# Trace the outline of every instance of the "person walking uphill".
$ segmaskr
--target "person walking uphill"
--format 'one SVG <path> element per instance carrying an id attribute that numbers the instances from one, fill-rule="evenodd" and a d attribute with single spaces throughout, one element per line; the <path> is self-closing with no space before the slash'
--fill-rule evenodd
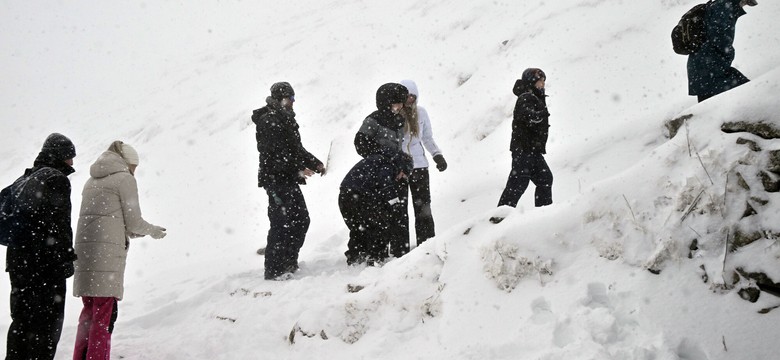
<path id="1" fill-rule="evenodd" d="M 354 139 L 354 144 L 359 155 L 364 158 L 374 154 L 381 154 L 393 158 L 398 155 L 407 162 L 412 163 L 411 157 L 403 153 L 402 148 L 404 119 L 400 112 L 403 107 L 408 95 L 408 90 L 403 85 L 396 83 L 386 83 L 379 87 L 376 93 L 376 104 L 377 110 L 371 113 L 363 122 Z M 400 257 L 409 252 L 409 243 L 408 216 L 405 205 L 393 208 L 388 222 L 390 242 L 390 254 L 395 257 Z M 399 192 L 406 190 L 406 179 L 409 174 L 405 172 L 397 184 Z"/>
<path id="2" fill-rule="evenodd" d="M 512 168 L 508 178 L 506 186 L 499 201 L 498 206 L 508 205 L 515 207 L 531 180 L 536 187 L 535 194 L 535 206 L 539 207 L 552 204 L 552 191 L 553 175 L 544 157 L 549 129 L 549 114 L 546 103 L 545 87 L 546 75 L 540 68 L 528 68 L 523 73 L 521 79 L 517 80 L 513 89 L 514 94 L 518 96 L 514 110 L 510 148 L 512 155 Z M 496 224 L 504 219 L 496 217 L 490 220 Z"/>
<path id="3" fill-rule="evenodd" d="M 698 50 L 688 56 L 687 66 L 689 94 L 697 97 L 699 102 L 748 82 L 748 78 L 732 66 L 735 55 L 733 44 L 735 35 L 735 29 L 738 18 L 745 14 L 743 7 L 747 5 L 752 6 L 758 5 L 755 0 L 713 0 L 707 7 L 705 19 L 706 33 L 706 39 Z"/>
<path id="4" fill-rule="evenodd" d="M 408 187 L 411 192 L 412 201 L 415 218 L 416 245 L 418 246 L 429 238 L 435 236 L 434 222 L 431 210 L 430 179 L 428 169 L 428 161 L 425 154 L 426 149 L 430 152 L 438 170 L 443 172 L 448 166 L 441 151 L 433 138 L 433 133 L 430 120 L 426 109 L 418 105 L 419 93 L 416 83 L 411 80 L 403 80 L 399 83 L 403 85 L 410 91 L 405 104 L 401 112 L 405 119 L 404 134 L 402 149 L 413 158 L 413 169 L 409 176 Z M 402 202 L 405 206 L 408 195 L 407 189 L 403 189 L 401 195 Z M 408 211 L 404 208 L 404 212 Z"/>
<path id="5" fill-rule="evenodd" d="M 139 161 L 138 153 L 133 147 L 120 141 L 116 141 L 90 166 L 90 177 L 84 185 L 80 213 L 77 226 L 75 246 L 78 259 L 75 264 L 74 296 L 82 298 L 83 308 L 79 318 L 73 357 L 74 360 L 109 359 L 112 332 L 118 313 L 117 302 L 123 298 L 125 265 L 131 239 L 148 235 L 155 239 L 166 237 L 166 229 L 149 223 L 143 219 L 139 202 L 138 189 L 135 174 Z"/>
<path id="6" fill-rule="evenodd" d="M 271 86 L 271 96 L 266 98 L 266 106 L 253 111 L 252 120 L 256 125 L 256 138 L 259 155 L 258 186 L 264 188 L 268 196 L 268 214 L 270 225 L 265 253 L 265 280 L 287 280 L 298 268 L 298 253 L 304 242 L 310 222 L 308 210 L 299 185 L 305 183 L 305 179 L 316 173 L 324 174 L 326 170 L 323 163 L 305 149 L 302 144 L 293 106 L 295 92 L 288 82 L 278 82 Z"/>
<path id="7" fill-rule="evenodd" d="M 53 359 L 60 339 L 64 317 L 66 281 L 74 272 L 73 261 L 77 258 L 72 247 L 73 238 L 71 224 L 71 185 L 67 176 L 74 172 L 72 159 L 76 156 L 75 145 L 65 136 L 54 132 L 47 137 L 39 154 L 31 167 L 11 185 L 14 216 L 18 218 L 11 229 L 4 229 L 10 237 L 6 257 L 6 270 L 9 274 L 11 287 L 10 304 L 12 322 L 8 330 L 6 352 L 6 360 Z"/>

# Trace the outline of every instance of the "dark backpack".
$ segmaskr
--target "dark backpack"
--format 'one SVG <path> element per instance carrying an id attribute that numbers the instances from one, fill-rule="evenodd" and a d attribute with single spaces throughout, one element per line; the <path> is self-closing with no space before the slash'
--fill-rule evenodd
<path id="1" fill-rule="evenodd" d="M 705 23 L 707 12 L 712 1 L 706 3 L 698 4 L 685 13 L 677 24 L 673 29 L 671 35 L 673 49 L 677 54 L 686 55 L 692 54 L 699 50 L 703 43 L 706 41 L 707 35 L 706 23 Z"/>
<path id="2" fill-rule="evenodd" d="M 21 212 L 21 207 L 17 205 L 19 201 L 18 198 L 27 181 L 28 177 L 23 176 L 10 185 L 0 191 L 0 245 L 7 246 L 14 246 L 19 239 L 17 235 L 22 230 L 24 221 Z"/>

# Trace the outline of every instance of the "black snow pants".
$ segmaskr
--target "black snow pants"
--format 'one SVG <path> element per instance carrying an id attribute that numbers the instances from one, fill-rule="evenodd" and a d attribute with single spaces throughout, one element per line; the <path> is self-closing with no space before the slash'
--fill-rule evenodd
<path id="1" fill-rule="evenodd" d="M 348 265 L 360 264 L 366 262 L 370 265 L 383 262 L 388 256 L 388 248 L 390 229 L 389 219 L 393 216 L 389 213 L 389 206 L 376 199 L 367 197 L 359 192 L 347 189 L 342 189 L 339 195 L 339 208 L 345 223 L 350 231 L 348 249 L 345 253 Z"/>
<path id="2" fill-rule="evenodd" d="M 390 246 L 389 255 L 398 258 L 406 254 L 410 251 L 409 234 L 408 197 L 409 179 L 403 179 L 396 183 L 398 196 L 400 203 L 392 207 L 390 213 L 388 234 Z"/>
<path id="3" fill-rule="evenodd" d="M 60 339 L 63 324 L 66 293 L 66 279 L 41 279 L 37 277 L 23 276 L 12 272 L 8 274 L 11 282 L 10 306 L 12 322 L 8 331 L 6 352 L 7 350 L 6 360 L 27 360 L 31 359 L 44 360 L 53 359 Z"/>
<path id="4" fill-rule="evenodd" d="M 310 218 L 302 192 L 297 184 L 264 186 L 268 197 L 268 216 L 270 224 L 265 255 L 265 279 L 273 279 L 285 273 L 295 272 L 298 268 L 298 258 L 299 250 L 303 245 L 310 223 Z"/>
<path id="5" fill-rule="evenodd" d="M 416 244 L 418 246 L 435 235 L 434 220 L 432 216 L 431 207 L 430 182 L 428 168 L 415 168 L 409 176 L 408 188 L 411 192 L 411 196 L 415 219 Z M 406 194 L 408 190 L 404 189 L 401 194 Z"/>
<path id="6" fill-rule="evenodd" d="M 550 169 L 545 160 L 543 154 L 531 152 L 513 152 L 512 157 L 512 169 L 510 173 L 504 190 L 499 201 L 498 206 L 507 205 L 515 207 L 528 186 L 530 180 L 536 186 L 535 193 L 535 206 L 538 207 L 552 204 L 552 190 L 553 176 Z"/>

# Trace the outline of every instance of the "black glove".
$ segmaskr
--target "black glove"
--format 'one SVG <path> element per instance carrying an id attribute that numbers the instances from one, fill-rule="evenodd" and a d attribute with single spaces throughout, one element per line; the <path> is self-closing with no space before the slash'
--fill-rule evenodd
<path id="1" fill-rule="evenodd" d="M 444 155 L 438 154 L 433 157 L 434 162 L 435 161 L 437 169 L 441 172 L 447 169 L 447 164 L 443 156 Z"/>

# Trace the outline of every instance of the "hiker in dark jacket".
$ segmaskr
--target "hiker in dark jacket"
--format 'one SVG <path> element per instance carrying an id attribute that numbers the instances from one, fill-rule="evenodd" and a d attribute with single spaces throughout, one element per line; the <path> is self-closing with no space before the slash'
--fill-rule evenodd
<path id="1" fill-rule="evenodd" d="M 370 114 L 363 122 L 355 137 L 354 143 L 358 154 L 365 158 L 370 155 L 382 153 L 392 157 L 397 154 L 410 163 L 412 162 L 411 157 L 403 153 L 402 146 L 404 134 L 403 129 L 405 118 L 400 114 L 408 95 L 408 90 L 403 85 L 396 83 L 387 83 L 379 87 L 376 93 L 376 104 L 377 110 Z M 409 220 L 405 205 L 392 208 L 391 218 L 389 222 L 390 230 L 390 254 L 395 257 L 400 257 L 409 252 Z M 401 179 L 397 184 L 399 191 L 406 188 L 408 173 L 404 173 Z"/>
<path id="2" fill-rule="evenodd" d="M 411 164 L 400 154 L 385 149 L 378 154 L 372 154 L 361 160 L 347 173 L 340 186 L 339 207 L 343 218 L 350 231 L 348 249 L 345 253 L 348 265 L 355 265 L 365 263 L 372 266 L 382 264 L 388 256 L 388 244 L 391 240 L 393 215 L 401 205 L 399 199 L 398 182 L 404 174 L 411 171 Z"/>
<path id="3" fill-rule="evenodd" d="M 73 262 L 76 258 L 73 248 L 73 235 L 71 225 L 71 185 L 67 176 L 73 172 L 73 159 L 76 154 L 74 145 L 66 136 L 55 133 L 48 136 L 32 167 L 14 183 L 16 205 L 23 223 L 14 230 L 13 244 L 8 247 L 6 255 L 6 270 L 9 274 L 11 286 L 10 304 L 12 321 L 8 331 L 6 359 L 53 359 L 60 338 L 64 317 L 66 279 L 74 274 Z"/>
<path id="4" fill-rule="evenodd" d="M 535 68 L 528 68 L 523 73 L 521 79 L 517 80 L 513 89 L 514 94 L 518 96 L 514 110 L 510 148 L 512 155 L 512 169 L 509 175 L 506 186 L 499 201 L 498 206 L 508 205 L 515 207 L 531 180 L 536 187 L 535 194 L 535 207 L 545 206 L 552 203 L 552 190 L 553 177 L 544 157 L 549 129 L 549 114 L 546 103 L 546 97 L 544 89 L 546 76 L 542 70 Z"/>
<path id="5" fill-rule="evenodd" d="M 278 82 L 271 87 L 271 96 L 267 97 L 265 107 L 253 111 L 252 120 L 256 125 L 256 137 L 259 154 L 258 186 L 264 188 L 268 196 L 268 214 L 270 225 L 265 253 L 265 278 L 271 280 L 283 280 L 289 278 L 298 268 L 298 253 L 304 242 L 310 222 L 309 214 L 299 185 L 305 184 L 305 179 L 316 173 L 325 174 L 324 164 L 303 147 L 293 109 L 294 97 L 293 89 L 288 82 Z"/>
<path id="6" fill-rule="evenodd" d="M 738 18 L 746 13 L 742 8 L 746 5 L 753 6 L 757 5 L 756 0 L 715 0 L 708 6 L 705 20 L 706 28 L 706 39 L 699 50 L 689 55 L 687 65 L 689 94 L 697 97 L 699 102 L 748 82 L 749 80 L 738 70 L 731 66 L 735 56 L 733 44 L 735 35 L 735 28 Z"/>

